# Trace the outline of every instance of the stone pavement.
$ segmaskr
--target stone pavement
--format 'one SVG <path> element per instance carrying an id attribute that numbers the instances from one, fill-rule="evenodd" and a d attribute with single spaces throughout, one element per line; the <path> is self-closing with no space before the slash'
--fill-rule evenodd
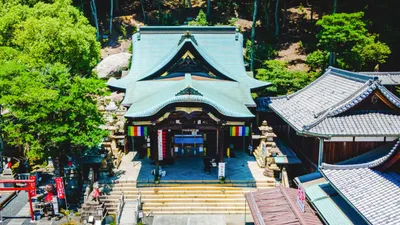
<path id="1" fill-rule="evenodd" d="M 162 169 L 166 171 L 166 176 L 161 179 L 165 181 L 184 180 L 213 180 L 218 181 L 218 175 L 217 168 L 211 168 L 211 173 L 205 173 L 203 159 L 202 157 L 188 157 L 186 158 L 176 158 L 174 161 L 174 165 L 168 165 L 162 166 Z M 226 179 L 240 181 L 266 181 L 268 178 L 263 175 L 263 169 L 259 168 L 253 156 L 249 156 L 247 153 L 240 151 L 235 151 L 237 157 L 233 158 L 224 158 L 226 165 Z M 151 181 L 155 179 L 151 173 L 155 166 L 152 164 L 150 159 L 139 159 L 135 158 L 132 164 L 138 164 L 134 167 L 138 172 L 138 180 L 145 181 Z"/>

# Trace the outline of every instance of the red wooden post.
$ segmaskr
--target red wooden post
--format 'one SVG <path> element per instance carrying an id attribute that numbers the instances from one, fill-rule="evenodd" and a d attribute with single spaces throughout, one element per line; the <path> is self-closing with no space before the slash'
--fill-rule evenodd
<path id="1" fill-rule="evenodd" d="M 30 208 L 31 217 L 31 221 L 34 221 L 34 216 L 32 204 L 31 193 L 30 191 L 31 191 L 30 189 L 32 188 L 28 188 L 28 197 Z"/>

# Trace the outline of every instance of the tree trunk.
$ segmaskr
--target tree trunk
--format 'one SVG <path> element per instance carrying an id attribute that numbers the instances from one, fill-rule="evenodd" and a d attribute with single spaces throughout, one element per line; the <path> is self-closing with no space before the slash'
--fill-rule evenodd
<path id="1" fill-rule="evenodd" d="M 278 38 L 279 32 L 279 16 L 278 12 L 279 8 L 279 0 L 276 0 L 275 11 L 275 37 Z"/>
<path id="2" fill-rule="evenodd" d="M 212 0 L 207 0 L 207 9 L 206 13 L 207 15 L 207 19 L 210 20 L 210 6 L 211 2 L 210 1 Z"/>
<path id="3" fill-rule="evenodd" d="M 114 0 L 114 6 L 113 6 L 116 12 L 119 12 L 119 0 Z"/>
<path id="4" fill-rule="evenodd" d="M 146 13 L 144 7 L 143 0 L 140 0 L 140 5 L 141 3 L 142 12 L 145 25 L 146 23 L 147 18 Z"/>
<path id="5" fill-rule="evenodd" d="M 270 17 L 269 13 L 270 7 L 270 2 L 272 1 L 268 0 L 265 0 L 264 10 L 266 26 L 267 35 L 269 31 L 270 20 L 269 16 Z"/>
<path id="6" fill-rule="evenodd" d="M 254 71 L 254 57 L 255 39 L 255 28 L 256 22 L 257 10 L 257 6 L 258 0 L 254 0 L 254 6 L 253 19 L 252 24 L 251 41 L 252 45 L 251 45 L 250 68 L 253 73 Z"/>
<path id="7" fill-rule="evenodd" d="M 284 0 L 284 10 L 283 23 L 283 27 L 286 27 L 286 23 L 287 11 L 287 0 Z"/>
<path id="8" fill-rule="evenodd" d="M 110 0 L 110 19 L 109 34 L 110 35 L 109 39 L 110 41 L 112 34 L 112 28 L 113 18 L 113 14 L 114 0 Z"/>
<path id="9" fill-rule="evenodd" d="M 192 9 L 192 5 L 191 0 L 188 0 L 189 8 Z"/>
<path id="10" fill-rule="evenodd" d="M 334 15 L 336 12 L 337 4 L 337 0 L 334 0 L 333 11 Z"/>
<path id="11" fill-rule="evenodd" d="M 162 13 L 161 4 L 162 0 L 158 0 L 157 2 L 158 6 L 159 16 L 159 23 L 161 26 L 162 22 L 162 17 L 163 17 Z"/>
<path id="12" fill-rule="evenodd" d="M 92 13 L 96 28 L 96 36 L 97 42 L 100 38 L 99 27 L 97 16 L 97 11 L 96 7 L 95 0 L 91 0 L 90 3 L 90 5 Z"/>

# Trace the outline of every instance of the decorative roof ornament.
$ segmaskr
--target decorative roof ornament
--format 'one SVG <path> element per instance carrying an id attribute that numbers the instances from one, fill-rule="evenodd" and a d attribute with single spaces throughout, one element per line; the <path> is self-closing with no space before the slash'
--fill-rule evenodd
<path id="1" fill-rule="evenodd" d="M 196 95 L 203 96 L 202 94 L 193 88 L 188 85 L 187 87 L 177 93 L 175 96 L 186 95 Z"/>
<path id="2" fill-rule="evenodd" d="M 183 41 L 185 41 L 186 39 L 190 39 L 194 44 L 198 45 L 196 40 L 192 34 L 191 35 L 190 31 L 185 31 L 185 32 L 182 36 L 178 43 L 179 46 Z"/>

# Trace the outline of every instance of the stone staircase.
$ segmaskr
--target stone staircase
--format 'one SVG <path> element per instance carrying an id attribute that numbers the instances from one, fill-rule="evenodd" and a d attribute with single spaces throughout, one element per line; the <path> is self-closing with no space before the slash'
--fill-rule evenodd
<path id="1" fill-rule="evenodd" d="M 101 221 L 104 219 L 107 214 L 107 211 L 106 206 L 103 202 L 100 204 L 96 202 L 86 202 L 82 205 L 81 212 L 81 218 L 83 222 L 84 220 L 88 221 L 90 216 L 93 216 L 94 220 Z M 102 212 L 100 216 L 99 211 L 101 211 Z"/>
<path id="2" fill-rule="evenodd" d="M 269 180 L 262 182 L 255 182 L 249 187 L 247 182 L 238 187 L 231 183 L 225 184 L 208 184 L 190 183 L 160 184 L 156 186 L 136 188 L 136 181 L 116 181 L 116 183 L 102 184 L 104 194 L 101 196 L 101 200 L 106 205 L 107 209 L 110 214 L 115 214 L 118 204 L 118 200 L 123 192 L 126 200 L 132 200 L 137 199 L 140 191 L 142 199 L 144 213 L 152 212 L 155 214 L 242 214 L 249 211 L 245 200 L 244 193 L 257 190 L 257 189 L 274 187 L 275 183 Z"/>

